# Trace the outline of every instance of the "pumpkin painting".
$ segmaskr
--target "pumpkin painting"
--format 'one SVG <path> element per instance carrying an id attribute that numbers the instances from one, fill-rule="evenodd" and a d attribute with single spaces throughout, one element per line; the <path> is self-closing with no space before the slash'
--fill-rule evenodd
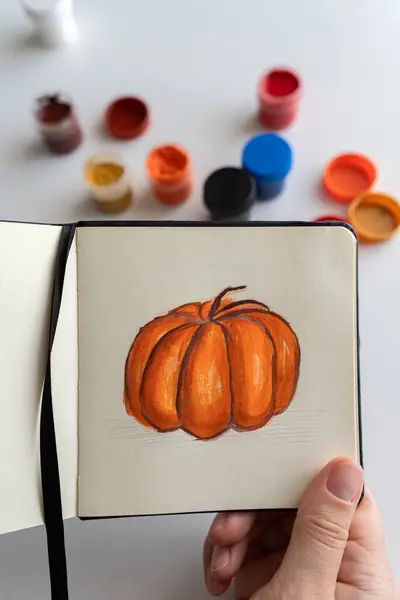
<path id="1" fill-rule="evenodd" d="M 289 323 L 262 303 L 255 300 L 233 301 L 229 294 L 246 286 L 224 289 L 213 300 L 185 304 L 153 320 L 140 329 L 130 349 L 125 368 L 125 384 L 124 401 L 127 413 L 143 425 L 161 432 L 169 432 L 180 428 L 199 439 L 204 440 L 216 437 L 231 428 L 240 431 L 256 430 L 266 425 L 272 417 L 285 411 L 293 399 L 299 375 L 300 351 L 298 340 Z"/>

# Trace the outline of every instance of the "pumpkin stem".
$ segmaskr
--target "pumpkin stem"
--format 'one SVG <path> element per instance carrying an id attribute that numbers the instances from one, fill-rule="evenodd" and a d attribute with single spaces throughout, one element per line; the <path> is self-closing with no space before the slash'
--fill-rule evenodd
<path id="1" fill-rule="evenodd" d="M 215 298 L 211 306 L 209 316 L 210 321 L 215 315 L 218 311 L 219 309 L 223 298 L 229 293 L 246 289 L 248 287 L 245 285 L 241 286 L 233 287 L 229 287 L 225 289 L 217 296 Z"/>

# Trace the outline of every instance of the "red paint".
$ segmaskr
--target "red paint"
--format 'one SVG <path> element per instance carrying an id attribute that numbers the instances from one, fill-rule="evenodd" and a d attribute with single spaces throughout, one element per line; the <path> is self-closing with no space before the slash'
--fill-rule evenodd
<path id="1" fill-rule="evenodd" d="M 132 139 L 142 135 L 149 125 L 150 120 L 148 107 L 144 101 L 138 98 L 132 97 L 124 97 L 116 100 L 110 104 L 105 113 L 105 126 L 111 136 L 120 139 Z"/>
<path id="2" fill-rule="evenodd" d="M 35 115 L 40 132 L 43 140 L 50 152 L 57 154 L 68 154 L 75 150 L 82 142 L 82 132 L 72 104 L 63 100 L 56 94 L 51 96 L 45 96 L 38 99 Z"/>
<path id="3" fill-rule="evenodd" d="M 59 103 L 56 101 L 49 101 L 51 102 L 43 107 L 39 114 L 39 118 L 42 123 L 49 124 L 57 124 L 67 118 L 71 115 L 71 106 L 65 103 Z"/>
<path id="4" fill-rule="evenodd" d="M 278 70 L 273 71 L 267 76 L 266 81 L 266 85 L 267 93 L 273 96 L 278 97 L 282 97 L 287 96 L 291 94 L 297 90 L 299 86 L 299 82 L 298 78 L 294 76 L 291 72 L 284 70 Z"/>
<path id="5" fill-rule="evenodd" d="M 266 73 L 260 80 L 258 88 L 259 110 L 259 118 L 262 125 L 268 129 L 278 130 L 286 128 L 294 122 L 297 116 L 302 93 L 302 84 L 299 76 L 294 70 L 283 68 L 276 68 Z"/>

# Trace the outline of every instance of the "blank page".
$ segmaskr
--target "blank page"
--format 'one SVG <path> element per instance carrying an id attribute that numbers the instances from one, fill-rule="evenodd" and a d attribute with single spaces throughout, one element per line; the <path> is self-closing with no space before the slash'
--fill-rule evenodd
<path id="1" fill-rule="evenodd" d="M 61 230 L 59 226 L 38 225 L 2 222 L 0 226 L 0 329 L 2 333 L 0 340 L 0 467 L 1 483 L 0 506 L 0 533 L 31 527 L 43 523 L 40 472 L 39 437 L 40 402 L 45 371 L 48 346 L 49 320 L 54 270 Z M 68 266 L 66 283 L 54 349 L 53 393 L 56 425 L 65 516 L 76 514 L 77 451 L 76 446 L 77 428 L 76 357 L 76 254 Z"/>

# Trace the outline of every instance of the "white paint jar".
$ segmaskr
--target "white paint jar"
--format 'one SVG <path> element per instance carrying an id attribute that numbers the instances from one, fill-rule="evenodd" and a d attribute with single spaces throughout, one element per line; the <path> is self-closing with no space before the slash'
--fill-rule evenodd
<path id="1" fill-rule="evenodd" d="M 40 43 L 46 46 L 58 46 L 75 42 L 78 36 L 76 23 L 74 15 L 73 4 L 73 0 L 21 0 L 21 4 L 33 27 L 35 35 Z"/>

